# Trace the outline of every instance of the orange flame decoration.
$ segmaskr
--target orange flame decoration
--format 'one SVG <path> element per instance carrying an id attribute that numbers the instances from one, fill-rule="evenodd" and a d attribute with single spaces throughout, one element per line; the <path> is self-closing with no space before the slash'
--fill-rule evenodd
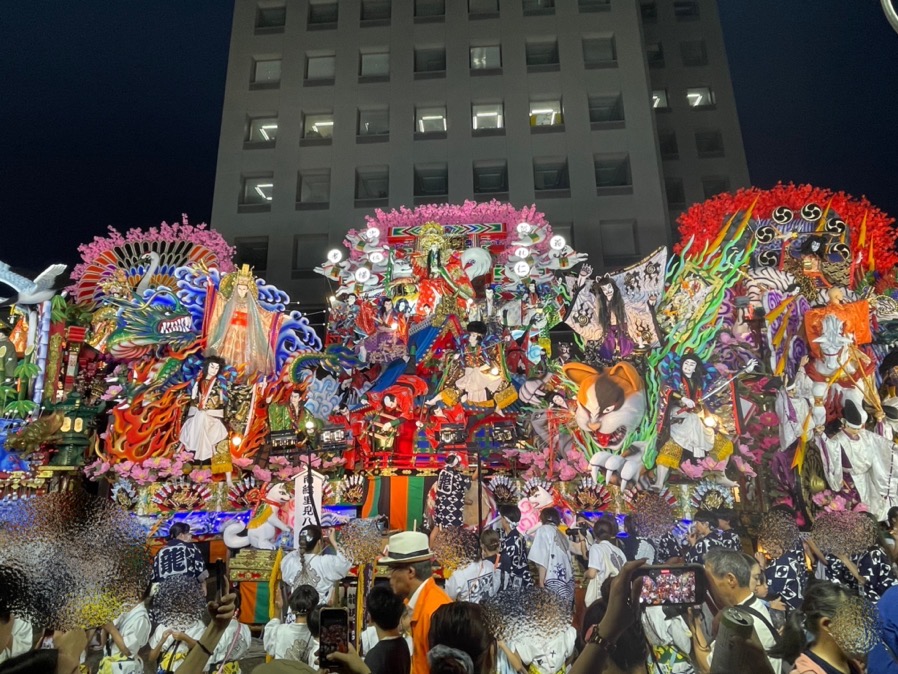
<path id="1" fill-rule="evenodd" d="M 105 440 L 105 450 L 108 457 L 119 461 L 126 460 L 137 462 L 150 458 L 169 455 L 178 445 L 183 409 L 181 392 L 189 385 L 185 383 L 173 387 L 164 392 L 158 399 L 144 405 L 144 395 L 139 395 L 125 408 L 120 405 L 112 410 L 110 423 Z"/>
<path id="2" fill-rule="evenodd" d="M 283 383 L 278 381 L 259 386 L 256 392 L 252 418 L 249 428 L 238 446 L 231 445 L 231 452 L 234 457 L 252 457 L 260 450 L 265 443 L 269 428 L 268 423 L 268 406 L 267 399 L 279 389 Z"/>

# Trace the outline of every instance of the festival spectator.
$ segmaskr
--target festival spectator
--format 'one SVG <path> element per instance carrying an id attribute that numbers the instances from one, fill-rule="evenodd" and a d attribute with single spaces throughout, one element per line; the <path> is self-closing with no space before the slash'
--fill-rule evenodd
<path id="1" fill-rule="evenodd" d="M 601 588 L 606 579 L 616 576 L 627 560 L 623 552 L 616 544 L 617 527 L 614 521 L 608 518 L 600 518 L 593 526 L 593 535 L 595 542 L 590 546 L 589 551 L 588 567 L 583 577 L 589 581 L 585 600 L 588 607 L 601 596 Z"/>
<path id="2" fill-rule="evenodd" d="M 7 611 L 0 610 L 0 663 L 25 653 L 32 648 L 33 641 L 33 631 L 30 622 Z"/>
<path id="3" fill-rule="evenodd" d="M 30 650 L 11 658 L 0 664 L 0 674 L 78 674 L 81 667 L 79 661 L 87 645 L 87 639 L 86 632 L 82 629 L 73 629 L 66 633 L 57 635 L 55 639 L 55 648 Z"/>
<path id="4" fill-rule="evenodd" d="M 733 522 L 736 518 L 734 512 L 729 509 L 720 509 L 715 512 L 717 520 L 717 528 L 714 533 L 716 538 L 719 542 L 721 547 L 724 547 L 739 551 L 743 550 L 741 539 L 737 532 L 733 529 Z"/>
<path id="5" fill-rule="evenodd" d="M 209 624 L 199 619 L 183 631 L 170 628 L 163 624 L 159 624 L 149 640 L 150 652 L 147 658 L 151 664 L 159 663 L 161 670 L 167 672 L 174 672 L 184 665 L 191 652 L 198 647 L 209 656 L 204 666 L 197 671 L 215 671 L 228 664 L 227 674 L 240 674 L 239 661 L 248 650 L 251 642 L 251 636 L 248 626 L 232 618 L 226 622 L 219 616 L 209 618 Z M 210 630 L 211 625 L 215 622 L 219 640 L 215 646 L 207 645 L 203 638 Z M 226 602 L 223 596 L 221 603 Z M 216 605 L 210 603 L 210 608 Z"/>
<path id="6" fill-rule="evenodd" d="M 735 607 L 747 614 L 753 619 L 754 630 L 762 647 L 769 652 L 777 643 L 777 633 L 772 623 L 768 609 L 757 598 L 752 591 L 752 564 L 751 557 L 743 553 L 720 547 L 709 549 L 705 557 L 704 564 L 706 575 L 711 586 L 712 595 L 722 603 L 718 608 Z M 709 640 L 699 619 L 693 616 L 691 628 L 693 632 L 693 650 L 700 668 L 704 671 L 709 671 L 715 644 Z M 774 674 L 781 674 L 782 664 L 779 658 L 767 655 Z"/>
<path id="7" fill-rule="evenodd" d="M 295 618 L 294 623 L 284 623 L 281 618 L 274 618 L 265 625 L 263 636 L 263 644 L 266 654 L 274 659 L 294 659 L 311 665 L 316 648 L 313 637 L 307 625 L 307 616 L 318 605 L 319 595 L 315 587 L 308 585 L 298 585 L 289 596 L 288 605 Z M 283 604 L 281 591 L 275 593 L 275 606 L 282 614 Z M 296 657 L 289 657 L 288 653 L 292 650 L 296 653 Z"/>
<path id="8" fill-rule="evenodd" d="M 538 586 L 547 588 L 567 601 L 573 603 L 574 595 L 574 585 L 573 568 L 570 556 L 570 544 L 566 536 L 559 531 L 560 515 L 555 507 L 547 507 L 540 512 L 541 525 L 536 530 L 528 559 L 538 565 Z"/>
<path id="9" fill-rule="evenodd" d="M 408 599 L 408 606 L 411 611 L 410 628 L 413 641 L 412 666 L 412 674 L 429 674 L 430 668 L 428 662 L 429 636 L 432 615 L 443 605 L 451 603 L 449 598 L 433 579 L 432 554 L 427 535 L 420 532 L 401 532 L 391 536 L 388 543 L 386 556 L 380 559 L 379 563 L 390 567 L 390 583 L 393 591 L 403 599 Z"/>
<path id="10" fill-rule="evenodd" d="M 409 674 L 411 667 L 411 656 L 409 648 L 400 631 L 400 624 L 405 608 L 403 600 L 385 585 L 376 585 L 369 591 L 366 602 L 369 615 L 377 631 L 378 642 L 365 656 L 365 663 L 372 674 Z"/>
<path id="11" fill-rule="evenodd" d="M 707 511 L 699 510 L 696 515 L 687 540 L 689 546 L 685 553 L 685 562 L 691 564 L 702 564 L 706 554 L 712 547 L 722 547 L 719 539 L 716 535 L 717 531 L 717 519 L 715 515 Z"/>
<path id="12" fill-rule="evenodd" d="M 642 616 L 642 622 L 646 637 L 652 650 L 652 659 L 662 674 L 693 674 L 695 670 L 691 661 L 692 641 L 692 634 L 684 617 L 686 611 L 678 606 L 646 606 Z"/>
<path id="13" fill-rule="evenodd" d="M 533 584 L 533 580 L 528 563 L 526 542 L 517 527 L 521 518 L 520 509 L 515 505 L 504 505 L 499 507 L 500 519 L 500 524 L 502 531 L 501 539 L 499 568 L 500 572 L 500 585 L 503 590 L 509 587 L 525 587 Z"/>
<path id="14" fill-rule="evenodd" d="M 556 674 L 565 672 L 570 660 L 576 649 L 578 634 L 576 629 L 569 624 L 564 630 L 544 632 L 524 640 L 511 640 L 499 643 L 501 672 L 526 670 L 530 674 Z"/>
<path id="15" fill-rule="evenodd" d="M 825 581 L 812 581 L 808 586 L 800 609 L 792 611 L 788 617 L 779 645 L 771 649 L 770 655 L 795 663 L 792 674 L 830 674 L 834 672 L 849 674 L 858 674 L 862 671 L 842 649 L 839 644 L 845 642 L 832 633 L 832 621 L 841 604 L 853 594 L 844 587 Z M 872 666 L 878 660 L 871 655 L 868 671 L 872 674 L 885 674 L 891 670 Z"/>
<path id="16" fill-rule="evenodd" d="M 842 584 L 854 591 L 862 594 L 873 602 L 877 602 L 884 593 L 890 588 L 898 585 L 898 581 L 890 559 L 879 545 L 870 548 L 862 553 L 849 556 L 842 555 L 836 556 L 827 554 L 826 579 Z"/>
<path id="17" fill-rule="evenodd" d="M 619 540 L 620 546 L 627 560 L 632 561 L 638 559 L 645 559 L 647 564 L 655 564 L 656 552 L 655 547 L 646 539 L 640 536 L 636 519 L 631 515 L 624 516 L 624 529 L 627 536 Z"/>
<path id="18" fill-rule="evenodd" d="M 622 630 L 614 641 L 614 646 L 610 649 L 610 661 L 604 669 L 596 669 L 595 672 L 610 672 L 628 674 L 644 674 L 646 670 L 646 663 L 649 656 L 646 637 L 638 620 L 628 629 Z M 584 647 L 595 637 L 596 629 L 604 636 L 606 630 L 605 619 L 611 612 L 609 608 L 613 592 L 612 579 L 603 584 L 601 597 L 587 607 L 583 620 L 583 626 L 580 637 Z M 622 567 L 621 574 L 626 573 Z M 575 662 L 574 669 L 578 668 Z M 628 565 L 639 564 L 635 562 Z"/>
<path id="19" fill-rule="evenodd" d="M 480 542 L 479 558 L 454 571 L 445 584 L 445 592 L 452 601 L 469 601 L 475 603 L 479 603 L 488 598 L 493 596 L 498 592 L 500 579 L 493 564 L 488 558 L 497 554 L 499 549 L 499 533 L 493 530 L 486 530 L 481 533 Z"/>
<path id="20" fill-rule="evenodd" d="M 807 570 L 804 563 L 804 551 L 799 542 L 793 549 L 785 552 L 772 544 L 767 544 L 771 547 L 765 552 L 755 552 L 755 558 L 758 562 L 765 575 L 767 587 L 767 600 L 772 601 L 779 598 L 790 610 L 796 608 L 800 605 L 803 594 L 803 589 L 807 582 Z"/>
<path id="21" fill-rule="evenodd" d="M 877 604 L 877 609 L 881 625 L 881 640 L 874 648 L 868 657 L 867 664 L 868 671 L 877 674 L 898 674 L 898 632 L 898 587 L 893 587 L 886 591 Z"/>
<path id="22" fill-rule="evenodd" d="M 459 602 L 441 606 L 434 612 L 430 626 L 428 643 L 429 651 L 427 656 L 432 674 L 458 674 L 463 671 L 469 674 L 490 674 L 494 669 L 497 653 L 497 645 L 487 626 L 481 605 L 465 602 Z"/>
<path id="23" fill-rule="evenodd" d="M 101 672 L 107 666 L 117 674 L 144 674 L 144 664 L 137 654 L 147 644 L 151 633 L 151 620 L 146 605 L 151 589 L 148 587 L 142 600 L 124 612 L 114 621 L 107 623 L 104 627 L 107 637 L 104 649 L 104 655 L 98 668 Z"/>
<path id="24" fill-rule="evenodd" d="M 177 522 L 170 526 L 167 543 L 159 550 L 154 559 L 153 566 L 153 582 L 157 583 L 176 575 L 188 575 L 196 578 L 201 581 L 209 577 L 205 561 L 200 550 L 193 542 L 189 523 Z"/>
<path id="25" fill-rule="evenodd" d="M 673 531 L 669 531 L 662 535 L 655 546 L 656 552 L 655 558 L 657 563 L 671 564 L 684 562 L 684 556 L 683 547 L 681 542 Z"/>
<path id="26" fill-rule="evenodd" d="M 326 606 L 331 604 L 334 596 L 334 586 L 345 578 L 353 564 L 338 550 L 334 530 L 330 531 L 328 539 L 337 554 L 322 554 L 323 548 L 322 529 L 315 525 L 308 525 L 300 530 L 298 537 L 299 548 L 285 555 L 281 562 L 280 567 L 282 577 L 291 589 L 303 584 L 315 586 L 319 594 L 319 603 Z"/>

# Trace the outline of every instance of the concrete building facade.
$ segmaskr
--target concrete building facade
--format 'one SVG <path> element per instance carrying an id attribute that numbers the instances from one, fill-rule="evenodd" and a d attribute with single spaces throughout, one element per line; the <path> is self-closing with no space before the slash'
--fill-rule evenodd
<path id="1" fill-rule="evenodd" d="M 671 240 L 671 214 L 713 191 L 749 184 L 715 0 L 641 2 L 629 0 L 236 0 L 211 224 L 237 246 L 239 259 L 308 307 L 324 304 L 326 284 L 311 271 L 352 227 L 359 228 L 372 210 L 428 203 L 499 199 L 520 207 L 534 203 L 577 250 L 588 252 L 595 270 L 625 266 Z"/>

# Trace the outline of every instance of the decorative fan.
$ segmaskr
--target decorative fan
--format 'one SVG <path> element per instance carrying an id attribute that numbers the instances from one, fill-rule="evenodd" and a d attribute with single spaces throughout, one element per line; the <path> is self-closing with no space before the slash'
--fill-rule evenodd
<path id="1" fill-rule="evenodd" d="M 515 480 L 506 475 L 496 475 L 489 482 L 489 487 L 496 501 L 500 505 L 513 505 L 518 503 L 521 498 L 521 493 L 517 485 Z"/>
<path id="2" fill-rule="evenodd" d="M 732 508 L 734 505 L 734 499 L 731 488 L 724 487 L 716 483 L 705 480 L 698 485 L 693 493 L 691 500 L 692 506 L 695 510 L 701 510 L 712 511 L 724 508 Z"/>
<path id="3" fill-rule="evenodd" d="M 337 502 L 336 493 L 333 487 L 330 482 L 325 481 L 322 487 L 322 505 L 332 505 Z"/>
<path id="4" fill-rule="evenodd" d="M 640 490 L 634 487 L 629 487 L 622 495 L 632 512 L 636 512 L 646 503 L 652 503 L 656 501 L 663 501 L 670 507 L 672 513 L 677 503 L 677 499 L 669 489 L 665 487 L 659 492 Z"/>
<path id="5" fill-rule="evenodd" d="M 523 495 L 528 497 L 537 494 L 539 489 L 543 489 L 547 492 L 551 494 L 553 493 L 553 486 L 551 482 L 545 478 L 535 477 L 526 481 L 523 486 L 522 491 Z"/>
<path id="6" fill-rule="evenodd" d="M 163 512 L 183 510 L 202 510 L 211 498 L 212 494 L 208 486 L 199 484 L 194 484 L 182 478 L 163 485 L 154 495 L 152 501 Z"/>
<path id="7" fill-rule="evenodd" d="M 584 511 L 601 511 L 606 509 L 611 501 L 611 496 L 608 491 L 604 486 L 599 484 L 591 477 L 584 477 L 570 496 L 570 502 L 577 510 Z"/>
<path id="8" fill-rule="evenodd" d="M 126 509 L 130 510 L 137 504 L 139 497 L 135 485 L 129 481 L 122 480 L 118 482 L 112 487 L 111 492 L 112 500 L 117 504 Z"/>
<path id="9" fill-rule="evenodd" d="M 337 491 L 337 498 L 338 502 L 346 503 L 356 505 L 363 503 L 366 493 L 367 481 L 364 476 L 358 474 L 355 474 L 344 477 L 340 482 Z"/>
<path id="10" fill-rule="evenodd" d="M 261 486 L 254 476 L 248 475 L 233 483 L 228 492 L 228 500 L 231 506 L 236 510 L 244 510 L 253 508 L 258 504 L 262 497 Z"/>

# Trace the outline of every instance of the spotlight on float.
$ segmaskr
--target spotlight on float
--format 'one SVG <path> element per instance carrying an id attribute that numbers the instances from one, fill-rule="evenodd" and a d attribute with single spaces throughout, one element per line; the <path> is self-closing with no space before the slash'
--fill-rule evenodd
<path id="1" fill-rule="evenodd" d="M 558 251 L 563 250 L 566 245 L 566 241 L 563 236 L 559 235 L 553 235 L 549 241 L 550 249 Z"/>
<path id="2" fill-rule="evenodd" d="M 531 269 L 530 265 L 526 262 L 522 260 L 518 262 L 514 265 L 513 270 L 519 277 L 524 277 L 529 276 Z"/>
<path id="3" fill-rule="evenodd" d="M 243 438 L 239 435 L 236 435 L 232 437 L 231 442 L 235 447 L 239 447 L 242 443 Z"/>
<path id="4" fill-rule="evenodd" d="M 519 233 L 517 234 L 526 235 L 530 234 L 533 230 L 532 224 L 526 222 L 522 222 L 517 225 L 516 230 Z"/>
<path id="5" fill-rule="evenodd" d="M 717 421 L 716 417 L 712 414 L 706 414 L 702 419 L 704 425 L 709 428 L 715 428 L 717 425 Z"/>
<path id="6" fill-rule="evenodd" d="M 343 257 L 342 251 L 338 249 L 332 249 L 327 253 L 327 258 L 330 263 L 335 264 L 341 261 Z"/>
<path id="7" fill-rule="evenodd" d="M 371 271 L 366 267 L 361 267 L 357 269 L 354 276 L 356 281 L 360 283 L 366 283 L 371 277 Z"/>
<path id="8" fill-rule="evenodd" d="M 384 262 L 385 258 L 384 254 L 380 251 L 372 251 L 368 256 L 369 261 L 373 264 L 379 264 Z"/>
<path id="9" fill-rule="evenodd" d="M 528 258 L 530 255 L 530 249 L 524 246 L 517 247 L 514 252 L 514 255 L 519 258 Z"/>
<path id="10" fill-rule="evenodd" d="M 493 376 L 497 376 L 499 373 L 499 368 L 495 366 L 493 366 L 490 371 Z"/>
<path id="11" fill-rule="evenodd" d="M 366 237 L 369 241 L 376 241 L 380 236 L 380 230 L 374 227 L 367 228 L 365 233 Z"/>
<path id="12" fill-rule="evenodd" d="M 308 432 L 312 432 L 315 428 L 315 423 L 311 421 L 307 421 L 305 424 L 305 430 Z"/>

